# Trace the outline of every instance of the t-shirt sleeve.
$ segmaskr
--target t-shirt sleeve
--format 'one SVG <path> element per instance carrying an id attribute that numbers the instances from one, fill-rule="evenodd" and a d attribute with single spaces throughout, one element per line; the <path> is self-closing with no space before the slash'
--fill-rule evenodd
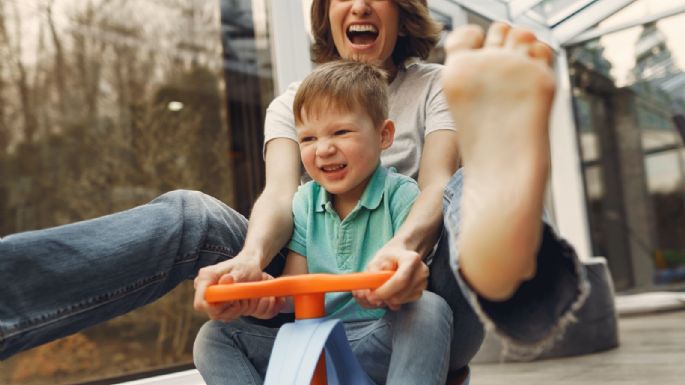
<path id="1" fill-rule="evenodd" d="M 293 220 L 294 218 L 293 232 L 291 239 L 287 248 L 303 256 L 307 257 L 306 242 L 307 226 L 308 222 L 309 196 L 309 183 L 300 187 L 294 196 L 293 201 Z"/>
<path id="2" fill-rule="evenodd" d="M 297 142 L 297 136 L 292 109 L 296 92 L 299 86 L 299 82 L 295 82 L 290 85 L 285 92 L 274 99 L 267 108 L 264 126 L 263 157 L 266 151 L 266 145 L 270 140 L 278 138 L 287 138 Z"/>
<path id="3" fill-rule="evenodd" d="M 424 136 L 439 130 L 449 130 L 456 131 L 456 127 L 449 110 L 448 105 L 443 92 L 440 79 L 441 79 L 441 70 L 436 70 L 431 79 L 431 83 L 429 87 L 426 104 L 426 119 Z"/>
<path id="4" fill-rule="evenodd" d="M 403 177 L 401 182 L 393 192 L 390 204 L 393 214 L 392 216 L 393 220 L 393 232 L 396 232 L 406 219 L 412 207 L 418 196 L 420 191 L 415 181 L 407 177 Z"/>

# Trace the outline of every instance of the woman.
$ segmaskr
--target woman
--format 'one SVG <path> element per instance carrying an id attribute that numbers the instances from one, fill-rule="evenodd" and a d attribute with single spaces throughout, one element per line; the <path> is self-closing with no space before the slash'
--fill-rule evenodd
<path id="1" fill-rule="evenodd" d="M 407 121 L 409 128 L 397 133 L 394 160 L 391 153 L 384 162 L 418 179 L 422 192 L 404 226 L 378 254 L 369 268 L 397 267 L 397 274 L 383 287 L 359 298 L 370 306 L 384 304 L 393 308 L 417 298 L 427 285 L 446 299 L 456 314 L 452 369 L 465 365 L 475 353 L 482 339 L 481 327 L 473 309 L 482 314 L 481 320 L 516 340 L 531 344 L 534 351 L 542 345 L 538 341 L 551 341 L 580 296 L 572 251 L 545 226 L 539 249 L 536 236 L 521 249 L 538 250 L 538 274 L 514 293 L 522 278 L 532 275 L 531 254 L 505 260 L 524 260 L 516 264 L 527 268 L 499 271 L 497 260 L 485 259 L 490 265 L 479 266 L 478 252 L 460 253 L 461 273 L 455 275 L 448 261 L 456 261 L 456 247 L 450 247 L 448 241 L 457 242 L 461 190 L 461 173 L 455 174 L 460 144 L 450 119 L 446 119 L 447 107 L 441 96 L 438 66 L 404 65 L 404 58 L 414 56 L 425 57 L 437 40 L 438 28 L 429 18 L 425 1 L 315 0 L 312 10 L 315 36 L 314 53 L 320 62 L 339 56 L 379 63 L 394 77 L 391 87 L 391 119 Z M 129 211 L 66 226 L 8 236 L 0 240 L 2 282 L 0 310 L 0 360 L 22 350 L 78 331 L 153 301 L 182 281 L 197 274 L 195 307 L 213 319 L 228 320 L 249 312 L 254 303 L 244 302 L 211 306 L 202 300 L 206 287 L 212 283 L 262 279 L 262 271 L 289 239 L 292 228 L 291 201 L 300 179 L 298 144 L 285 135 L 269 137 L 265 145 L 266 185 L 252 211 L 248 230 L 246 219 L 216 200 L 198 192 L 174 191 Z M 491 29 L 484 43 L 489 50 L 521 53 L 526 48 L 538 47 L 533 35 L 499 25 Z M 481 32 L 469 27 L 455 34 L 449 61 L 460 51 L 465 63 L 488 56 L 487 50 L 470 50 L 483 44 Z M 411 90 L 424 89 L 423 110 L 401 108 L 401 99 L 418 100 L 416 92 L 403 93 L 405 85 Z M 266 126 L 288 128 L 291 117 L 274 115 L 270 111 Z M 467 126 L 477 120 L 469 110 L 487 107 L 486 100 L 479 106 L 468 106 L 458 122 Z M 539 234 L 539 216 L 521 222 L 530 234 Z M 453 111 L 463 89 L 448 86 Z M 441 237 L 443 204 L 452 233 Z M 427 282 L 428 269 L 422 259 L 432 255 L 430 282 Z M 39 275 L 25 279 L 27 266 L 31 266 Z M 533 194 L 533 209 L 527 211 L 529 217 L 541 204 Z M 464 150 L 464 163 L 479 159 Z M 502 287 L 488 288 L 488 281 L 502 282 Z M 408 22 L 417 15 L 424 25 Z M 414 47 L 413 40 L 426 42 Z M 500 243 L 502 236 L 487 244 Z M 509 298 L 507 302 L 486 301 Z M 284 103 L 283 96 L 273 103 Z M 501 242 L 506 249 L 512 243 Z M 475 227 L 463 225 L 464 231 Z M 456 71 L 454 78 L 465 72 Z"/>

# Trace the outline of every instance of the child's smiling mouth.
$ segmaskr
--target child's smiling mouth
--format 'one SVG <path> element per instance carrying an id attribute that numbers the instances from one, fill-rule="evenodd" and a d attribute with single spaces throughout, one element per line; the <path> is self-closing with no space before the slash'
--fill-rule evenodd
<path id="1" fill-rule="evenodd" d="M 320 169 L 321 170 L 326 173 L 331 173 L 339 171 L 343 169 L 348 165 L 344 164 L 333 164 L 335 165 L 331 165 L 321 166 Z"/>

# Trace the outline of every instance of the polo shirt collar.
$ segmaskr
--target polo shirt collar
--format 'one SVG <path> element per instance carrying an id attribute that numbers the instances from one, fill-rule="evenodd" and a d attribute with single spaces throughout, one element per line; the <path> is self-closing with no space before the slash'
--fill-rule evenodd
<path id="1" fill-rule="evenodd" d="M 317 183 L 316 185 L 318 188 L 318 193 L 316 197 L 316 201 L 315 210 L 317 212 L 323 212 L 328 205 L 329 212 L 332 207 L 331 196 L 322 186 Z"/>
<path id="2" fill-rule="evenodd" d="M 372 210 L 376 209 L 380 204 L 384 193 L 385 185 L 385 180 L 388 174 L 388 170 L 383 167 L 379 163 L 363 193 L 359 203 L 363 207 Z M 329 211 L 333 209 L 331 194 L 326 191 L 323 187 L 319 185 L 315 208 L 316 212 L 323 212 L 327 207 Z"/>
<path id="3" fill-rule="evenodd" d="M 370 210 L 374 210 L 379 206 L 383 196 L 386 178 L 388 173 L 387 169 L 386 169 L 379 164 L 373 174 L 360 200 L 360 205 Z"/>

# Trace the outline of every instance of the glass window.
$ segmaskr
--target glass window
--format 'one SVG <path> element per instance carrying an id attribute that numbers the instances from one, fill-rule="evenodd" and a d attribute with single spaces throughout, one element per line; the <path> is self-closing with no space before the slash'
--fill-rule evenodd
<path id="1" fill-rule="evenodd" d="M 555 24 L 560 21 L 589 5 L 597 1 L 598 0 L 544 0 L 532 8 L 533 11 L 543 16 L 547 21 L 551 25 Z"/>
<path id="2" fill-rule="evenodd" d="M 200 1 L 194 0 L 75 0 L 29 1 L 9 0 L 0 3 L 0 118 L 0 235 L 58 225 L 99 216 L 141 204 L 165 192 L 177 188 L 201 190 L 246 213 L 263 183 L 261 154 L 263 118 L 267 103 L 274 97 L 264 1 L 243 0 Z M 191 365 L 192 340 L 205 317 L 195 314 L 192 308 L 193 285 L 189 281 L 150 306 L 77 334 L 22 353 L 0 363 L 0 384 L 67 384 Z"/>
<path id="3" fill-rule="evenodd" d="M 452 17 L 443 10 L 439 9 L 430 8 L 431 17 L 443 26 L 441 38 L 437 45 L 431 52 L 426 61 L 430 62 L 443 64 L 445 59 L 444 46 L 445 39 L 449 33 L 459 26 Z M 486 31 L 492 21 L 476 13 L 464 8 L 460 9 L 465 13 L 466 19 L 463 23 L 468 24 L 475 24 L 480 26 Z M 455 11 L 450 8 L 451 13 Z"/>
<path id="4" fill-rule="evenodd" d="M 678 0 L 659 1 L 639 0 L 600 24 L 601 29 L 641 20 L 645 23 L 608 34 L 568 49 L 574 92 L 574 104 L 579 133 L 594 254 L 607 256 L 617 288 L 646 287 L 653 283 L 666 284 L 685 281 L 685 159 L 683 155 L 685 96 L 685 47 L 678 42 L 685 32 L 685 15 L 681 13 L 653 21 L 645 16 L 672 9 L 681 4 Z"/>

